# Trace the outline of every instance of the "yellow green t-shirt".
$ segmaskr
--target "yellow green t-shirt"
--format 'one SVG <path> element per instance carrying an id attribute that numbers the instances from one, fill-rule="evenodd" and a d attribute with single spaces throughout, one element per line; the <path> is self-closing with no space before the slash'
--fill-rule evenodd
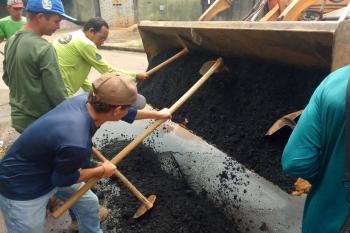
<path id="1" fill-rule="evenodd" d="M 21 21 L 16 21 L 12 20 L 10 16 L 8 16 L 1 19 L 0 20 L 0 39 L 8 39 L 18 31 L 26 22 L 26 18 L 24 17 L 23 16 Z"/>
<path id="2" fill-rule="evenodd" d="M 74 95 L 81 87 L 84 91 L 88 92 L 92 89 L 91 84 L 87 79 L 87 78 L 92 66 L 100 73 L 116 73 L 129 75 L 135 79 L 136 77 L 136 73 L 127 72 L 114 68 L 106 62 L 98 52 L 96 45 L 92 41 L 87 38 L 82 30 L 79 30 L 72 33 L 66 34 L 56 40 L 53 44 L 55 48 L 58 58 L 60 68 L 67 91 L 69 96 Z"/>

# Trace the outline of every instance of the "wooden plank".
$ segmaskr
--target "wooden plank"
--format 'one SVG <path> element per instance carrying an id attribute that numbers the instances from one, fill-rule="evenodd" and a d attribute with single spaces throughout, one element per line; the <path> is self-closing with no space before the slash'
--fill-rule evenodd
<path id="1" fill-rule="evenodd" d="M 264 17 L 259 20 L 261 21 L 276 21 L 277 18 L 279 14 L 279 4 L 275 4 L 275 5 Z"/>

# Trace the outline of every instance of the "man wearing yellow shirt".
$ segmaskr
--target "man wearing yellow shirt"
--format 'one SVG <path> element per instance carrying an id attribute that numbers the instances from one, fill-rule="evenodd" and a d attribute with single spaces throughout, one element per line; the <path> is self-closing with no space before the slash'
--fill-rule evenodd
<path id="1" fill-rule="evenodd" d="M 114 68 L 104 60 L 98 51 L 97 46 L 102 45 L 107 38 L 109 33 L 109 27 L 106 21 L 100 18 L 92 18 L 84 25 L 83 30 L 79 30 L 62 36 L 53 43 L 57 53 L 60 68 L 69 96 L 73 96 L 80 88 L 87 92 L 91 91 L 91 84 L 87 79 L 87 78 L 92 66 L 100 73 L 113 73 L 126 74 L 139 81 L 146 79 L 148 75 L 144 72 L 136 74 L 137 73 L 127 72 Z"/>

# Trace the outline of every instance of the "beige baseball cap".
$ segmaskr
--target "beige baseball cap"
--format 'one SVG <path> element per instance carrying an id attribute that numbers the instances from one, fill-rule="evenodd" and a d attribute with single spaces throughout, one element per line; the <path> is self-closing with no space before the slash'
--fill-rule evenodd
<path id="1" fill-rule="evenodd" d="M 22 8 L 24 7 L 23 2 L 22 0 L 8 0 L 7 3 L 8 6 L 11 6 L 15 8 Z"/>
<path id="2" fill-rule="evenodd" d="M 138 109 L 143 109 L 146 104 L 146 100 L 144 96 L 138 94 L 137 90 L 136 83 L 131 77 L 123 75 L 118 75 L 110 73 L 106 73 L 92 83 L 93 89 L 94 94 L 99 98 L 101 102 L 107 103 L 113 105 L 130 105 Z"/>

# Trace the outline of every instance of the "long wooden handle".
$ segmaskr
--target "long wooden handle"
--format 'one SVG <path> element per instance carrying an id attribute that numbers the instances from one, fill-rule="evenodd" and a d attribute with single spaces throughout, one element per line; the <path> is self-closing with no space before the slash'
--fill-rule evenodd
<path id="1" fill-rule="evenodd" d="M 129 191 L 135 195 L 137 199 L 145 205 L 147 209 L 151 209 L 153 206 L 153 204 L 137 189 L 122 173 L 117 169 L 116 168 L 115 176 L 126 186 Z"/>
<path id="2" fill-rule="evenodd" d="M 117 168 L 114 175 L 126 186 L 126 187 L 131 193 L 135 195 L 137 199 L 145 205 L 147 209 L 151 209 L 153 206 L 153 205 L 136 187 L 120 172 Z M 99 151 L 94 147 L 93 146 L 92 151 L 93 153 L 96 158 L 104 162 L 108 160 L 103 156 L 101 152 Z"/>
<path id="3" fill-rule="evenodd" d="M 225 10 L 229 8 L 231 4 L 230 5 L 230 1 L 226 0 L 216 0 L 200 17 L 198 20 L 199 21 L 209 21 L 215 17 L 216 15 Z"/>
<path id="4" fill-rule="evenodd" d="M 146 72 L 148 76 L 151 76 L 158 71 L 167 65 L 178 59 L 183 56 L 190 52 L 189 51 L 187 47 L 186 47 L 179 52 L 168 59 L 155 67 L 150 70 Z"/>
<path id="5" fill-rule="evenodd" d="M 170 113 L 172 114 L 190 97 L 207 81 L 210 77 L 223 63 L 223 59 L 219 58 L 203 77 L 200 79 L 169 109 Z M 157 120 L 145 130 L 142 134 L 137 137 L 121 151 L 110 161 L 116 165 L 122 160 L 139 144 L 149 135 L 160 125 L 167 120 Z M 81 196 L 91 188 L 98 181 L 97 177 L 89 180 L 86 184 L 73 195 L 59 208 L 55 212 L 51 213 L 54 218 L 58 218 L 77 201 L 81 198 Z"/>
<path id="6" fill-rule="evenodd" d="M 207 73 L 203 75 L 201 79 L 200 79 L 181 97 L 177 102 L 173 104 L 169 110 L 170 113 L 172 114 L 199 89 L 210 77 L 223 63 L 223 59 L 219 58 L 214 64 L 207 72 Z M 145 130 L 142 134 L 138 136 L 121 151 L 110 161 L 114 164 L 118 164 L 121 161 L 139 144 L 149 135 L 159 126 L 164 122 L 166 121 L 165 119 L 161 119 L 156 121 Z"/>
<path id="7" fill-rule="evenodd" d="M 52 213 L 51 212 L 52 217 L 56 219 L 63 215 L 66 210 L 73 206 L 75 202 L 79 200 L 84 194 L 85 193 L 97 183 L 98 179 L 96 178 L 92 178 L 81 188 L 74 194 L 56 210 Z"/>
<path id="8" fill-rule="evenodd" d="M 281 21 L 294 21 L 298 20 L 299 17 L 302 12 L 306 9 L 312 5 L 317 1 L 315 0 L 294 0 L 290 2 L 290 3 L 286 8 L 280 15 L 277 19 Z"/>

